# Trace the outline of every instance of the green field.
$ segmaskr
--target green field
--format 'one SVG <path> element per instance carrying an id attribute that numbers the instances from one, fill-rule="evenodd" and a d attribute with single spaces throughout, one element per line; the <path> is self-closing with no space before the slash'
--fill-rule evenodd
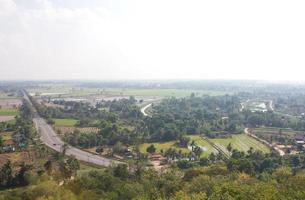
<path id="1" fill-rule="evenodd" d="M 55 126 L 65 126 L 70 127 L 75 126 L 78 121 L 79 120 L 71 119 L 53 119 L 55 123 Z"/>
<path id="2" fill-rule="evenodd" d="M 97 94 L 113 96 L 142 96 L 165 97 L 169 97 L 173 96 L 178 97 L 183 97 L 190 96 L 192 92 L 199 96 L 204 95 L 209 95 L 214 96 L 227 94 L 226 92 L 220 91 L 209 90 L 175 89 L 164 89 L 156 88 L 158 89 L 151 88 L 147 89 L 137 88 L 89 88 L 75 87 L 68 85 L 48 85 L 46 86 L 37 87 L 33 88 L 29 88 L 28 91 L 32 96 L 36 94 L 43 96 L 48 96 L 59 97 L 57 96 L 66 97 L 73 97 L 86 96 L 92 94 Z"/>
<path id="3" fill-rule="evenodd" d="M 12 134 L 14 133 L 10 132 L 1 132 L 0 135 L 2 138 L 2 140 L 8 140 L 12 139 Z"/>
<path id="4" fill-rule="evenodd" d="M 183 148 L 179 147 L 176 145 L 177 141 L 168 141 L 170 142 L 158 143 L 145 143 L 140 145 L 140 152 L 142 153 L 146 153 L 146 148 L 152 144 L 156 147 L 156 152 L 159 153 L 162 148 L 164 152 L 168 149 L 170 148 L 174 148 L 178 151 L 181 150 L 183 154 L 184 153 L 188 153 L 191 151 L 187 148 Z M 202 154 L 201 157 L 205 157 L 212 153 L 212 152 L 217 153 L 217 152 L 208 142 L 201 138 L 201 136 L 197 135 L 190 135 L 192 136 L 187 136 L 191 139 L 190 142 L 191 143 L 193 139 L 197 145 L 204 149 L 205 149 Z"/>
<path id="5" fill-rule="evenodd" d="M 233 147 L 233 149 L 238 149 L 236 150 L 247 152 L 250 148 L 251 147 L 255 149 L 255 150 L 259 150 L 265 153 L 269 153 L 270 151 L 270 150 L 267 146 L 245 134 L 239 134 L 237 135 L 232 135 L 232 137 L 228 138 L 220 138 L 210 139 L 211 141 L 220 147 L 223 151 L 228 152 L 226 148 L 229 143 L 231 143 Z"/>
<path id="6" fill-rule="evenodd" d="M 190 139 L 190 143 L 191 141 L 195 141 L 196 144 L 202 148 L 204 148 L 205 149 L 202 154 L 201 157 L 205 157 L 212 153 L 213 151 L 213 153 L 217 153 L 217 150 L 216 150 L 205 140 L 200 136 L 198 135 L 191 135 L 193 136 L 189 136 L 191 140 Z"/>
<path id="7" fill-rule="evenodd" d="M 225 93 L 224 92 L 208 90 L 199 90 L 171 89 L 152 89 L 124 88 L 107 88 L 102 91 L 102 92 L 106 94 L 115 95 L 121 95 L 132 96 L 130 95 L 139 96 L 147 96 L 166 97 L 172 97 L 170 96 L 179 97 L 183 97 L 190 96 L 192 92 L 193 93 L 200 96 L 205 94 L 208 95 L 215 96 L 220 95 L 224 95 Z"/>
<path id="8" fill-rule="evenodd" d="M 147 147 L 151 145 L 152 144 L 154 145 L 156 149 L 156 153 L 160 153 L 161 149 L 165 152 L 167 150 L 170 148 L 174 148 L 178 151 L 181 150 L 183 154 L 184 153 L 188 153 L 190 152 L 188 148 L 181 148 L 176 145 L 177 141 L 168 141 L 170 142 L 156 143 L 144 143 L 139 146 L 141 154 L 142 153 L 147 153 L 146 151 Z"/>
<path id="9" fill-rule="evenodd" d="M 3 116 L 16 116 L 18 113 L 18 109 L 6 108 L 1 108 L 0 111 L 0 115 Z"/>

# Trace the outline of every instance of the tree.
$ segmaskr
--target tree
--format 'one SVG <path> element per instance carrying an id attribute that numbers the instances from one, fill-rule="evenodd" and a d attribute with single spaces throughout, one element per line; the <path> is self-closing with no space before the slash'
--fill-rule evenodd
<path id="1" fill-rule="evenodd" d="M 119 164 L 114 168 L 113 172 L 114 176 L 118 177 L 124 180 L 125 179 L 129 176 L 128 169 L 127 170 L 127 165 L 125 164 Z"/>
<path id="2" fill-rule="evenodd" d="M 52 172 L 52 165 L 53 165 L 51 160 L 48 160 L 44 165 L 44 167 L 46 171 L 48 174 L 49 176 Z"/>
<path id="3" fill-rule="evenodd" d="M 78 160 L 72 157 L 71 157 L 66 160 L 61 160 L 59 163 L 60 172 L 62 173 L 63 177 L 70 178 L 70 177 L 75 175 L 77 170 L 81 167 L 80 166 Z"/>
<path id="4" fill-rule="evenodd" d="M 103 153 L 104 150 L 103 147 L 99 146 L 96 148 L 96 152 L 100 154 Z"/>
<path id="5" fill-rule="evenodd" d="M 180 135 L 179 138 L 179 146 L 183 147 L 187 147 L 190 140 L 190 138 L 184 135 Z"/>
<path id="6" fill-rule="evenodd" d="M 205 158 L 201 158 L 199 164 L 202 166 L 208 166 L 209 164 L 209 159 L 204 157 Z"/>
<path id="7" fill-rule="evenodd" d="M 14 184 L 20 186 L 24 186 L 29 184 L 28 177 L 28 171 L 33 167 L 30 165 L 28 165 L 24 163 L 23 162 L 20 166 L 19 172 L 17 174 L 14 179 Z"/>
<path id="8" fill-rule="evenodd" d="M 229 143 L 226 148 L 227 148 L 227 149 L 230 153 L 232 150 L 232 145 L 233 144 Z"/>
<path id="9" fill-rule="evenodd" d="M 119 142 L 119 141 L 114 145 L 113 149 L 113 153 L 117 153 L 120 154 L 124 152 L 125 152 L 126 149 L 122 143 L 123 142 Z"/>
<path id="10" fill-rule="evenodd" d="M 1 168 L 0 173 L 0 186 L 3 187 L 8 187 L 12 185 L 13 179 L 13 172 L 11 164 L 11 162 L 9 161 Z"/>
<path id="11" fill-rule="evenodd" d="M 214 153 L 213 152 L 209 155 L 209 159 L 213 164 L 216 160 L 216 157 Z"/>
<path id="12" fill-rule="evenodd" d="M 62 154 L 65 155 L 66 151 L 68 148 L 69 147 L 68 144 L 65 143 L 61 146 Z"/>
<path id="13" fill-rule="evenodd" d="M 1 135 L 0 136 L 0 149 L 3 145 L 3 139 Z M 0 150 L 1 152 L 1 148 Z"/>
<path id="14" fill-rule="evenodd" d="M 194 147 L 193 151 L 195 154 L 197 160 L 201 158 L 200 157 L 203 151 L 202 150 L 199 146 L 195 146 L 195 149 Z"/>
<path id="15" fill-rule="evenodd" d="M 150 153 L 151 154 L 155 153 L 156 149 L 154 145 L 152 143 L 148 148 L 147 146 L 146 152 Z"/>
<path id="16" fill-rule="evenodd" d="M 196 144 L 194 140 L 193 139 L 190 145 L 192 149 L 192 152 L 195 145 L 196 147 Z"/>

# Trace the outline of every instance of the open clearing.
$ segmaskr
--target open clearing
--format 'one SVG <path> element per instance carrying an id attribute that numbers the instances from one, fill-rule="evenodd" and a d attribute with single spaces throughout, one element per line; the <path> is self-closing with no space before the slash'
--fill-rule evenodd
<path id="1" fill-rule="evenodd" d="M 0 116 L 0 122 L 6 122 L 11 121 L 15 119 L 15 116 Z"/>
<path id="2" fill-rule="evenodd" d="M 188 148 L 181 148 L 176 145 L 177 141 L 168 141 L 170 142 L 156 143 L 144 143 L 139 146 L 141 154 L 142 153 L 147 153 L 146 151 L 147 147 L 151 145 L 152 144 L 154 145 L 156 149 L 156 153 L 161 153 L 161 151 L 162 149 L 164 153 L 167 149 L 174 148 L 178 151 L 181 150 L 183 154 L 184 153 L 188 153 L 190 152 Z"/>
<path id="3" fill-rule="evenodd" d="M 181 150 L 183 154 L 184 153 L 188 153 L 192 150 L 188 148 L 183 148 L 179 147 L 176 145 L 177 141 L 168 141 L 170 142 L 159 143 L 145 143 L 140 145 L 140 152 L 143 153 L 147 153 L 146 151 L 147 147 L 151 145 L 152 144 L 156 147 L 156 152 L 160 154 L 161 148 L 164 152 L 170 148 L 174 148 L 178 151 Z M 201 157 L 206 157 L 213 152 L 216 153 L 218 152 L 207 142 L 200 137 L 202 136 L 196 135 L 192 135 L 188 136 L 191 140 L 190 139 L 189 146 L 193 139 L 195 142 L 195 143 L 203 149 L 203 153 L 202 153 Z"/>
<path id="4" fill-rule="evenodd" d="M 115 96 L 141 96 L 145 97 L 149 96 L 158 97 L 172 97 L 170 96 L 179 97 L 183 97 L 190 96 L 192 92 L 199 96 L 204 95 L 209 95 L 214 96 L 227 94 L 227 92 L 210 90 L 173 89 L 166 89 L 156 88 L 158 89 L 150 88 L 103 88 L 99 88 L 75 87 L 67 85 L 57 85 L 45 85 L 38 87 L 28 89 L 29 93 L 33 96 L 37 96 L 66 97 L 78 97 L 92 95 Z"/>
<path id="5" fill-rule="evenodd" d="M 224 92 L 208 90 L 195 90 L 175 89 L 142 89 L 134 88 L 136 89 L 128 88 L 106 88 L 106 89 L 102 91 L 107 94 L 116 95 L 122 95 L 131 96 L 129 95 L 138 96 L 148 96 L 167 97 L 172 97 L 170 96 L 179 97 L 183 97 L 190 96 L 192 92 L 200 96 L 205 94 L 208 95 L 215 96 L 219 95 L 223 95 L 225 94 Z"/>
<path id="6" fill-rule="evenodd" d="M 55 126 L 62 126 L 71 127 L 75 126 L 78 121 L 79 120 L 71 119 L 53 119 L 55 123 Z"/>
<path id="7" fill-rule="evenodd" d="M 18 99 L 1 99 L 0 97 L 0 106 L 2 109 L 5 108 L 15 108 L 15 109 L 19 107 L 20 105 L 21 107 L 22 101 Z"/>
<path id="8" fill-rule="evenodd" d="M 247 152 L 250 148 L 251 147 L 255 149 L 255 150 L 259 150 L 265 153 L 269 153 L 270 151 L 270 150 L 267 146 L 256 140 L 245 134 L 239 134 L 237 135 L 232 135 L 232 137 L 226 138 L 218 138 L 210 139 L 211 141 L 220 147 L 223 151 L 228 152 L 226 148 L 227 147 L 229 143 L 231 143 L 233 147 L 233 149 L 238 149 L 236 150 Z"/>
<path id="9" fill-rule="evenodd" d="M 55 127 L 56 132 L 59 133 L 64 134 L 68 134 L 74 132 L 76 130 L 77 130 L 81 133 L 93 133 L 97 134 L 99 131 L 99 129 L 95 127 L 86 127 L 78 128 L 70 126 L 71 127 Z"/>
<path id="10" fill-rule="evenodd" d="M 1 108 L 0 111 L 0 116 L 16 116 L 18 114 L 18 110 L 17 109 L 9 108 Z"/>
<path id="11" fill-rule="evenodd" d="M 217 150 L 215 149 L 206 141 L 199 135 L 191 135 L 193 136 L 189 136 L 191 140 L 190 141 L 190 142 L 195 141 L 195 143 L 203 149 L 203 153 L 202 153 L 201 157 L 206 157 L 213 152 L 213 153 L 217 153 Z"/>
<path id="12" fill-rule="evenodd" d="M 242 107 L 247 110 L 249 110 L 253 112 L 257 112 L 255 111 L 261 112 L 265 112 L 269 109 L 268 108 L 266 101 L 256 100 L 247 100 L 247 101 L 242 103 Z"/>

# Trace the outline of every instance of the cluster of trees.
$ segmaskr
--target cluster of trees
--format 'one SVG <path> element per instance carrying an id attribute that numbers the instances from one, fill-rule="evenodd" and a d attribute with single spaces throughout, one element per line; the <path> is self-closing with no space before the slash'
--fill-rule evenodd
<path id="1" fill-rule="evenodd" d="M 22 105 L 20 108 L 20 116 L 17 116 L 16 119 L 15 128 L 13 136 L 13 140 L 20 145 L 18 146 L 23 148 L 26 147 L 29 143 L 29 141 L 35 133 L 35 130 L 33 126 L 33 120 L 32 122 L 33 113 L 33 109 L 31 105 L 28 101 L 24 100 L 23 101 Z"/>
<path id="2" fill-rule="evenodd" d="M 32 166 L 22 163 L 19 167 L 19 172 L 18 170 L 15 174 L 12 165 L 10 161 L 7 162 L 7 163 L 3 165 L 0 169 L 0 189 L 4 189 L 12 187 L 23 186 L 25 186 L 29 184 L 29 180 L 30 172 Z"/>
<path id="3" fill-rule="evenodd" d="M 74 146 L 82 148 L 89 148 L 98 146 L 105 145 L 107 142 L 102 135 L 94 133 L 82 133 L 77 130 L 74 131 L 74 132 L 70 134 L 66 134 L 64 140 L 71 145 Z"/>
<path id="4" fill-rule="evenodd" d="M 52 118 L 71 118 L 79 120 L 76 126 L 83 127 L 96 127 L 100 129 L 100 131 L 97 135 L 85 133 L 74 132 L 66 137 L 66 141 L 71 144 L 82 147 L 91 147 L 95 145 L 107 144 L 112 145 L 120 141 L 126 144 L 134 144 L 138 138 L 141 138 L 145 133 L 145 126 L 144 119 L 136 103 L 135 97 L 131 97 L 128 99 L 124 99 L 109 101 L 103 101 L 99 103 L 94 107 L 87 103 L 81 102 L 58 101 L 54 102 L 64 106 L 62 107 L 47 107 L 39 103 L 35 99 L 31 98 L 34 104 L 40 114 L 47 119 L 49 123 L 52 123 Z"/>
<path id="5" fill-rule="evenodd" d="M 239 112 L 240 104 L 240 100 L 235 96 L 229 96 L 209 97 L 211 96 L 197 97 L 193 95 L 189 98 L 172 98 L 164 100 L 161 104 L 154 106 L 154 113 L 152 117 L 148 122 L 148 128 L 152 140 L 163 141 L 177 139 L 179 138 L 181 134 L 200 134 L 198 133 L 212 134 L 216 132 L 237 133 L 242 132 L 242 125 L 241 121 L 236 120 L 233 118 L 226 118 L 228 116 Z"/>
<path id="6" fill-rule="evenodd" d="M 13 138 L 14 142 L 18 145 L 16 147 L 21 149 L 25 148 L 28 144 L 32 136 L 35 132 L 34 127 L 33 129 L 33 124 L 32 120 L 33 112 L 31 105 L 25 100 L 24 99 L 22 105 L 19 110 L 19 115 L 15 117 L 15 123 L 11 123 L 5 122 L 0 123 L 0 132 L 5 131 L 12 131 L 13 133 Z M 3 142 L 2 138 L 0 138 L 0 147 L 2 146 Z M 2 150 L 1 148 L 0 151 Z"/>
<path id="7" fill-rule="evenodd" d="M 128 167 L 123 164 L 104 170 L 92 170 L 80 174 L 73 180 L 66 180 L 63 185 L 59 185 L 56 178 L 49 178 L 45 173 L 40 176 L 38 182 L 30 187 L 4 191 L 0 193 L 0 199 L 28 200 L 37 199 L 68 199 L 72 200 L 89 199 L 93 200 L 102 199 L 116 200 L 123 199 L 127 200 L 136 199 L 147 199 L 194 200 L 242 199 L 252 200 L 261 199 L 269 200 L 286 199 L 305 199 L 305 177 L 303 172 L 294 172 L 290 167 L 280 167 L 271 172 L 267 172 L 252 174 L 246 172 L 232 171 L 219 162 L 210 166 L 202 167 L 193 167 L 183 171 L 173 167 L 162 173 L 150 169 L 140 168 L 132 164 Z M 48 169 L 49 164 L 45 167 Z"/>

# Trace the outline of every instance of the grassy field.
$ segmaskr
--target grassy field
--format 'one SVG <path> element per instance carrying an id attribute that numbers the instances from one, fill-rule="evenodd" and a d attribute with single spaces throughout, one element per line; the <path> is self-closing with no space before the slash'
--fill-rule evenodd
<path id="1" fill-rule="evenodd" d="M 238 149 L 236 150 L 247 152 L 250 148 L 251 147 L 255 149 L 255 150 L 259 150 L 265 153 L 269 153 L 270 151 L 270 150 L 267 146 L 245 134 L 239 134 L 237 135 L 232 135 L 232 137 L 228 138 L 220 138 L 210 139 L 211 141 L 220 147 L 223 151 L 228 152 L 226 148 L 229 143 L 231 143 L 233 147 L 233 149 Z"/>
<path id="2" fill-rule="evenodd" d="M 184 153 L 188 153 L 190 152 L 188 148 L 181 148 L 177 146 L 176 147 L 176 142 L 178 141 L 168 141 L 170 142 L 158 143 L 145 143 L 141 144 L 139 148 L 140 148 L 140 152 L 143 153 L 147 153 L 146 151 L 147 147 L 151 145 L 152 144 L 154 145 L 156 149 L 156 153 L 160 153 L 161 149 L 165 152 L 166 150 L 170 148 L 174 148 L 178 151 L 181 150 L 183 154 Z"/>
<path id="3" fill-rule="evenodd" d="M 82 176 L 84 174 L 88 173 L 93 170 L 98 171 L 105 171 L 105 169 L 103 167 L 97 166 L 90 164 L 82 162 L 80 162 L 80 168 L 81 169 L 77 170 L 77 176 Z"/>
<path id="4" fill-rule="evenodd" d="M 217 150 L 212 147 L 208 142 L 204 140 L 201 136 L 197 135 L 191 135 L 193 136 L 189 136 L 191 140 L 189 141 L 195 141 L 196 144 L 202 148 L 204 148 L 205 149 L 202 154 L 201 157 L 206 157 L 213 152 L 213 153 L 217 153 Z"/>
<path id="5" fill-rule="evenodd" d="M 164 97 L 168 97 L 172 96 L 179 97 L 183 97 L 190 96 L 191 93 L 194 93 L 198 95 L 209 95 L 214 96 L 228 94 L 222 91 L 206 90 L 202 90 L 170 89 L 164 89 L 156 88 L 158 89 L 151 88 L 147 89 L 137 88 L 77 88 L 67 85 L 49 85 L 47 86 L 37 87 L 28 89 L 28 92 L 32 95 L 38 94 L 44 96 L 44 95 L 56 97 L 60 96 L 63 97 L 73 97 L 86 96 L 92 94 L 96 94 L 114 96 L 145 96 Z"/>
<path id="6" fill-rule="evenodd" d="M 132 95 L 137 96 L 148 96 L 167 97 L 172 97 L 170 96 L 179 97 L 183 97 L 190 96 L 192 92 L 198 95 L 205 95 L 203 94 L 214 96 L 220 95 L 224 95 L 226 93 L 220 91 L 196 90 L 175 89 L 142 89 L 134 88 L 136 89 L 130 88 L 107 88 L 103 90 L 103 93 L 113 95 L 124 95 L 128 96 Z"/>
<path id="7" fill-rule="evenodd" d="M 0 111 L 0 115 L 3 116 L 14 116 L 18 114 L 18 109 L 6 108 L 1 108 Z"/>
<path id="8" fill-rule="evenodd" d="M 55 126 L 62 126 L 71 127 L 75 126 L 78 121 L 79 120 L 71 119 L 53 119 L 55 122 Z"/>
<path id="9" fill-rule="evenodd" d="M 171 142 L 158 143 L 145 143 L 140 145 L 140 150 L 142 153 L 146 153 L 146 148 L 152 144 L 157 148 L 156 152 L 159 154 L 162 148 L 164 152 L 168 149 L 170 148 L 174 148 L 178 150 L 177 151 L 181 150 L 183 154 L 184 153 L 188 153 L 191 151 L 187 148 L 181 148 L 176 146 L 176 141 L 169 141 Z M 217 153 L 217 151 L 207 142 L 200 137 L 202 136 L 196 135 L 190 135 L 192 136 L 187 136 L 191 139 L 190 142 L 194 140 L 198 146 L 205 149 L 202 154 L 201 157 L 205 157 L 212 153 L 212 152 Z"/>

